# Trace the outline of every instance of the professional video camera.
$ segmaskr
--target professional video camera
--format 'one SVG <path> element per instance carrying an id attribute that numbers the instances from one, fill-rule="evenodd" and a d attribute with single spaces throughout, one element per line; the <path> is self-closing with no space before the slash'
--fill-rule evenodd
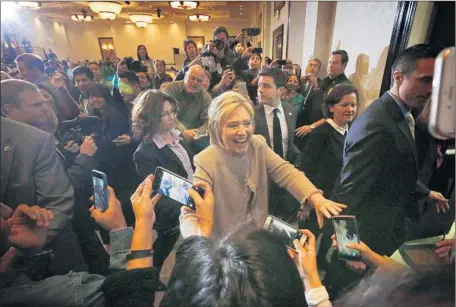
<path id="1" fill-rule="evenodd" d="M 96 143 L 100 139 L 100 135 L 102 128 L 102 120 L 95 116 L 89 116 L 81 118 L 78 117 L 72 120 L 62 121 L 59 126 L 59 130 L 61 135 L 61 141 L 64 145 L 70 141 L 73 141 L 80 145 L 84 142 L 84 137 L 91 135 Z"/>

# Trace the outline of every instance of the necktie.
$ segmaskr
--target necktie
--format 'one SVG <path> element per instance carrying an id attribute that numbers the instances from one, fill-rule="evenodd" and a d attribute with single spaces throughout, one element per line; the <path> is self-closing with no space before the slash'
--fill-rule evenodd
<path id="1" fill-rule="evenodd" d="M 408 114 L 405 119 L 408 125 L 413 138 L 414 140 L 415 138 L 415 122 L 413 117 L 412 114 Z"/>
<path id="2" fill-rule="evenodd" d="M 277 114 L 279 110 L 277 108 L 273 110 L 274 114 L 273 121 L 273 148 L 274 152 L 275 152 L 282 157 L 283 157 L 283 152 L 282 135 L 279 117 L 278 116 Z"/>

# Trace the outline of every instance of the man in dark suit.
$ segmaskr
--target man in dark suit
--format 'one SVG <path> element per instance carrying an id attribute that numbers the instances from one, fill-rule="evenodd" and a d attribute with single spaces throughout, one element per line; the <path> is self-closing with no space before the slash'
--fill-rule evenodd
<path id="1" fill-rule="evenodd" d="M 281 102 L 280 97 L 284 89 L 287 80 L 284 72 L 277 68 L 265 68 L 259 73 L 258 96 L 260 104 L 255 107 L 255 133 L 264 136 L 269 146 L 280 156 L 291 163 L 294 164 L 299 155 L 299 151 L 294 143 L 294 132 L 296 124 L 296 116 L 292 107 Z M 283 218 L 288 220 L 296 216 L 299 205 L 285 190 L 272 183 L 270 184 L 270 204 L 269 213 Z"/>
<path id="2" fill-rule="evenodd" d="M 86 269 L 75 235 L 70 223 L 73 214 L 74 198 L 74 191 L 59 159 L 56 152 L 53 137 L 47 133 L 25 124 L 1 117 L 1 191 L 0 198 L 1 202 L 14 209 L 21 204 L 44 207 L 53 213 L 54 218 L 46 234 L 46 243 L 44 250 L 54 252 L 54 259 L 50 264 L 48 274 L 64 274 L 71 270 L 81 271 Z M 2 87 L 2 102 L 5 94 Z M 35 255 L 27 255 L 28 259 Z"/>
<path id="3" fill-rule="evenodd" d="M 392 86 L 390 90 L 371 104 L 361 116 L 353 123 L 346 138 L 340 179 L 336 184 L 333 196 L 335 201 L 349 205 L 346 213 L 357 217 L 360 239 L 376 252 L 389 256 L 404 242 L 405 232 L 405 218 L 417 216 L 416 203 L 417 199 L 427 196 L 441 198 L 418 181 L 416 148 L 414 140 L 414 121 L 410 110 L 421 107 L 431 95 L 435 59 L 439 50 L 431 45 L 420 44 L 409 48 L 402 52 L 395 61 L 392 68 Z M 330 291 L 354 279 L 343 271 L 344 264 L 333 261 L 326 277 L 325 285 L 330 284 Z"/>

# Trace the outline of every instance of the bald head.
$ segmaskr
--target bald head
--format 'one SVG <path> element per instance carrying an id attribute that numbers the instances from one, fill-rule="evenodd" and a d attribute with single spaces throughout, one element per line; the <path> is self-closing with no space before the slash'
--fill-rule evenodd
<path id="1" fill-rule="evenodd" d="M 184 81 L 184 90 L 189 94 L 196 94 L 200 92 L 202 88 L 202 83 L 204 80 L 205 76 L 205 72 L 204 68 L 198 65 L 195 65 L 190 67 L 185 76 Z"/>

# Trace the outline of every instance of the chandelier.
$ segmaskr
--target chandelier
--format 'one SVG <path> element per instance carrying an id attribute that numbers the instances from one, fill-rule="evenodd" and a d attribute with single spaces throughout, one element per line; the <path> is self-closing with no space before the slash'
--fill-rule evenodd
<path id="1" fill-rule="evenodd" d="M 89 2 L 89 6 L 92 11 L 99 14 L 100 18 L 112 20 L 116 18 L 116 15 L 120 13 L 122 9 L 122 7 L 119 3 L 115 2 L 95 1 L 91 1 L 93 2 Z"/>
<path id="2" fill-rule="evenodd" d="M 198 1 L 173 1 L 169 2 L 169 4 L 172 8 L 184 10 L 189 10 L 194 9 L 198 7 L 199 3 Z"/>
<path id="3" fill-rule="evenodd" d="M 209 15 L 199 14 L 194 14 L 196 15 L 192 15 L 188 16 L 189 20 L 192 21 L 204 22 L 209 20 L 210 18 L 210 16 Z"/>
<path id="4" fill-rule="evenodd" d="M 29 2 L 18 2 L 18 5 L 25 8 L 36 9 L 37 9 L 42 5 L 38 2 L 31 1 Z"/>
<path id="5" fill-rule="evenodd" d="M 148 14 L 130 14 L 129 17 L 130 20 L 136 24 L 136 26 L 141 27 L 139 28 L 144 28 L 148 26 L 148 24 L 152 22 L 152 15 Z"/>
<path id="6" fill-rule="evenodd" d="M 81 14 L 75 14 L 71 16 L 71 19 L 75 21 L 84 22 L 89 22 L 93 20 L 93 16 L 89 16 L 85 10 L 81 10 Z"/>

